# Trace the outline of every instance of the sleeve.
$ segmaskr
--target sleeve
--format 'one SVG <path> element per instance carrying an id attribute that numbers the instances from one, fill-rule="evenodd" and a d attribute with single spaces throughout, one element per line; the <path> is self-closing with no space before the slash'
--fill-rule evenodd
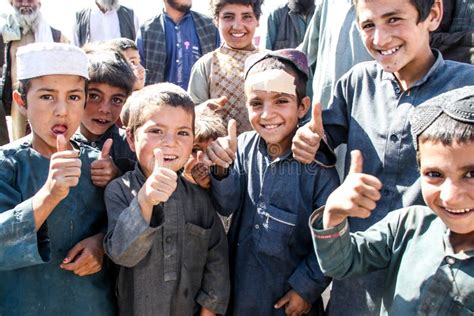
<path id="1" fill-rule="evenodd" d="M 142 26 L 137 33 L 136 45 L 138 50 L 142 66 L 146 68 L 146 63 L 144 51 L 143 34 L 142 36 L 143 28 Z"/>
<path id="2" fill-rule="evenodd" d="M 150 225 L 146 222 L 141 213 L 141 209 L 135 196 L 130 203 L 125 199 L 126 194 L 123 192 L 119 178 L 110 183 L 107 187 L 105 193 L 105 202 L 107 210 L 108 220 L 108 231 L 104 239 L 104 248 L 107 255 L 117 264 L 127 267 L 133 267 L 143 259 L 152 247 L 154 236 L 159 227 L 163 225 L 164 221 L 164 211 L 160 204 L 154 208 Z"/>
<path id="3" fill-rule="evenodd" d="M 272 11 L 268 17 L 267 24 L 267 30 L 265 48 L 269 50 L 273 50 L 274 48 L 276 38 L 276 34 L 277 24 L 278 26 L 279 22 L 278 20 L 277 22 L 276 11 Z"/>
<path id="4" fill-rule="evenodd" d="M 226 236 L 222 224 L 209 200 L 209 209 L 213 216 L 207 258 L 201 288 L 197 295 L 196 300 L 200 305 L 218 314 L 225 314 L 230 296 L 230 291 L 228 253 L 228 245 Z"/>
<path id="5" fill-rule="evenodd" d="M 401 212 L 391 212 L 381 221 L 375 224 L 366 231 L 354 233 L 349 233 L 349 225 L 347 220 L 332 228 L 327 229 L 323 229 L 322 222 L 322 216 L 325 209 L 321 208 L 313 213 L 310 219 L 310 226 L 315 250 L 321 270 L 325 275 L 333 277 L 335 279 L 342 279 L 354 276 L 358 276 L 373 271 L 386 268 L 389 264 L 392 257 L 392 250 L 394 246 L 394 235 L 399 230 L 400 216 Z"/>
<path id="6" fill-rule="evenodd" d="M 304 37 L 303 42 L 296 48 L 305 53 L 308 59 L 308 64 L 310 68 L 312 74 L 314 74 L 317 58 L 319 47 L 320 26 L 321 8 L 321 4 L 317 3 L 314 14 L 310 21 L 309 25 Z"/>
<path id="7" fill-rule="evenodd" d="M 192 68 L 189 82 L 188 91 L 195 105 L 198 105 L 210 99 L 210 71 L 212 60 L 212 53 L 203 56 L 196 62 Z"/>
<path id="8" fill-rule="evenodd" d="M 244 157 L 244 153 L 240 152 L 245 148 L 244 134 L 238 137 L 238 142 L 237 157 L 233 164 L 229 168 L 228 175 L 219 180 L 211 171 L 211 196 L 218 212 L 224 216 L 229 216 L 240 207 L 242 199 L 242 194 L 244 194 L 245 180 L 245 172 L 242 164 L 246 161 Z"/>
<path id="9" fill-rule="evenodd" d="M 330 284 L 331 278 L 324 275 L 320 268 L 314 251 L 311 252 L 299 265 L 288 281 L 291 287 L 302 297 L 309 302 L 314 302 Z M 326 169 L 320 168 L 320 174 L 315 185 L 313 201 L 313 210 L 319 208 L 324 205 L 329 195 L 336 189 L 339 184 L 339 178 L 335 168 L 330 168 Z"/>
<path id="10" fill-rule="evenodd" d="M 32 199 L 22 200 L 22 193 L 14 187 L 13 183 L 14 175 L 14 167 L 12 163 L 2 160 L 0 163 L 0 270 L 11 270 L 20 268 L 49 262 L 51 254 L 51 250 L 49 240 L 47 233 L 47 224 L 45 223 L 37 233 L 36 231 L 33 212 Z"/>

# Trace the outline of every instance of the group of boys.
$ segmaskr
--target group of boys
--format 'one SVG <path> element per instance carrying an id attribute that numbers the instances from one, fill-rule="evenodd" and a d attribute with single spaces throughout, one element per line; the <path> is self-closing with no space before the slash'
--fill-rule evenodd
<path id="1" fill-rule="evenodd" d="M 237 122 L 231 118 L 226 124 L 211 111 L 194 112 L 195 104 L 184 90 L 170 83 L 153 84 L 131 94 L 137 75 L 117 49 L 105 45 L 87 51 L 65 44 L 33 44 L 20 48 L 17 53 L 18 89 L 12 96 L 30 122 L 32 134 L 0 149 L 0 315 L 55 314 L 128 315 L 323 315 L 321 295 L 334 277 L 329 313 L 350 304 L 345 313 L 358 312 L 359 305 L 376 314 L 468 314 L 474 312 L 474 66 L 446 61 L 429 46 L 429 34 L 437 28 L 443 14 L 440 0 L 358 1 L 354 3 L 364 44 L 375 61 L 358 64 L 337 82 L 329 107 L 321 113 L 319 104 L 313 107 L 311 121 L 303 126 L 298 125 L 311 106 L 307 95 L 308 65 L 305 54 L 292 49 L 258 52 L 246 58 L 242 76 L 249 122 L 253 130 L 237 135 Z M 332 149 L 345 142 L 352 155 L 347 159 L 345 181 L 339 186 Z M 234 215 L 227 236 L 218 215 Z M 375 271 L 382 271 L 363 280 L 353 278 Z M 251 4 L 229 3 L 231 7 L 253 8 Z M 126 131 L 115 127 L 120 115 Z M 355 294 L 370 295 L 371 303 Z"/>

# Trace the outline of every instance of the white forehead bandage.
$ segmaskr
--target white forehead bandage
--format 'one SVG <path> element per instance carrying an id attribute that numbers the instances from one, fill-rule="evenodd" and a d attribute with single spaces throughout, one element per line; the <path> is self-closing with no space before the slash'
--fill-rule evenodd
<path id="1" fill-rule="evenodd" d="M 280 69 L 271 69 L 273 70 L 268 70 L 249 75 L 245 81 L 245 91 L 249 92 L 257 90 L 265 91 L 269 91 L 288 94 L 291 95 L 296 95 L 296 86 L 294 82 L 295 78 L 291 75 L 285 71 Z"/>

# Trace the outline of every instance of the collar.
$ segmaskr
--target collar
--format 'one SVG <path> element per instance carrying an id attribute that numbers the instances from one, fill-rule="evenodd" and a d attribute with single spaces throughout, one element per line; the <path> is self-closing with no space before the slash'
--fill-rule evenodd
<path id="1" fill-rule="evenodd" d="M 288 160 L 292 158 L 292 153 L 291 148 L 289 148 L 282 154 L 274 160 L 272 160 L 272 156 L 268 153 L 267 145 L 264 139 L 259 135 L 257 135 L 257 147 L 259 152 L 272 163 L 274 163 L 285 160 Z"/>
<path id="2" fill-rule="evenodd" d="M 170 22 L 174 25 L 179 25 L 183 23 L 186 20 L 191 17 L 191 11 L 190 11 L 184 15 L 178 23 L 175 23 L 172 19 L 167 13 L 164 9 L 163 9 L 162 13 L 165 18 L 165 22 Z"/>

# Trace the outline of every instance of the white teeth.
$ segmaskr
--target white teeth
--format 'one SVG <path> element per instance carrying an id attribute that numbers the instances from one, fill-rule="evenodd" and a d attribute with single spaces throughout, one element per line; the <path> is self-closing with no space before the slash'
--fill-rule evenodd
<path id="1" fill-rule="evenodd" d="M 457 209 L 459 210 L 449 209 L 445 208 L 446 211 L 451 213 L 460 214 L 467 213 L 473 210 L 473 209 L 468 208 L 464 209 Z"/>
<path id="2" fill-rule="evenodd" d="M 169 160 L 173 160 L 177 158 L 177 156 L 173 155 L 166 155 L 165 154 L 164 159 Z"/>
<path id="3" fill-rule="evenodd" d="M 385 56 L 388 55 L 390 55 L 396 52 L 400 48 L 399 46 L 388 50 L 382 51 L 380 51 L 381 54 Z"/>
<path id="4" fill-rule="evenodd" d="M 246 33 L 235 33 L 233 34 L 232 35 L 232 36 L 240 38 L 246 35 L 244 34 Z"/>
<path id="5" fill-rule="evenodd" d="M 278 127 L 279 125 L 280 124 L 276 124 L 272 125 L 264 125 L 264 128 L 269 129 L 273 129 Z"/>

